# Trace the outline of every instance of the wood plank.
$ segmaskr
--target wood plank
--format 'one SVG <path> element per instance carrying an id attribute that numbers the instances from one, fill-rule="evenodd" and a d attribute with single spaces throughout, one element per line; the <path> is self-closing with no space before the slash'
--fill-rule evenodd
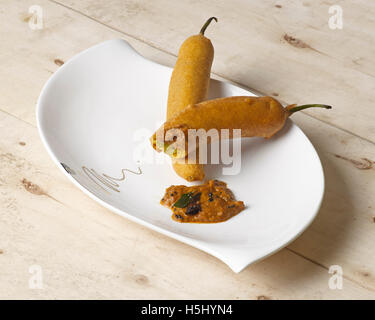
<path id="1" fill-rule="evenodd" d="M 309 229 L 296 241 L 289 246 L 293 250 L 308 258 L 318 262 L 328 268 L 336 264 L 342 266 L 345 275 L 366 287 L 375 288 L 375 260 L 372 253 L 372 244 L 375 240 L 375 200 L 373 196 L 375 189 L 375 148 L 373 144 L 340 130 L 334 129 L 317 120 L 307 117 L 302 114 L 295 114 L 293 119 L 303 130 L 316 148 L 321 159 L 325 174 L 325 196 L 318 216 Z"/>
<path id="2" fill-rule="evenodd" d="M 321 155 L 327 178 L 327 196 L 320 215 L 316 222 L 310 230 L 317 230 L 318 234 L 324 232 L 324 236 L 311 232 L 311 236 L 302 237 L 296 244 L 296 248 L 299 253 L 329 267 L 329 264 L 342 263 L 351 265 L 349 275 L 364 285 L 368 285 L 374 288 L 374 279 L 369 279 L 369 270 L 374 267 L 373 262 L 368 262 L 368 252 L 362 252 L 363 258 L 356 261 L 351 261 L 351 252 L 369 251 L 370 244 L 373 239 L 371 230 L 374 226 L 372 219 L 374 206 L 371 199 L 371 193 L 365 193 L 365 199 L 359 195 L 357 190 L 362 190 L 364 185 L 369 186 L 369 190 L 374 190 L 373 180 L 374 170 L 359 171 L 351 162 L 335 157 L 335 154 L 359 161 L 363 158 L 375 159 L 373 152 L 373 147 L 370 143 L 354 137 L 349 134 L 336 130 L 298 114 L 297 121 L 312 139 L 314 144 L 323 154 Z M 99 20 L 106 13 L 111 17 L 111 23 L 104 19 L 104 23 L 111 25 L 116 24 L 117 28 L 125 30 L 125 26 L 120 23 L 130 24 L 129 20 L 135 22 L 130 25 L 132 31 L 141 28 L 148 23 L 156 23 L 154 19 L 150 15 L 149 20 L 143 15 L 153 13 L 154 4 L 145 12 L 138 7 L 144 8 L 141 2 L 137 2 L 138 6 L 134 10 L 137 17 L 134 21 L 132 15 L 123 17 L 123 19 L 116 19 L 116 13 L 110 8 L 116 8 L 125 15 L 131 10 L 126 6 L 127 2 L 118 3 L 114 1 L 110 6 L 103 8 L 100 4 L 90 0 L 91 6 L 87 10 L 86 14 L 94 14 L 99 7 L 103 9 L 92 17 Z M 332 241 L 331 236 L 347 239 L 351 236 L 355 239 L 358 235 L 354 234 L 345 234 L 345 224 L 353 215 L 353 221 L 358 221 L 356 215 L 360 215 L 364 224 L 366 231 L 352 250 L 346 251 L 344 247 L 339 245 L 335 246 L 331 242 L 337 242 L 336 237 Z M 336 262 L 330 260 L 331 256 L 327 253 L 320 258 L 321 251 L 333 252 L 332 246 L 337 251 L 341 250 L 340 259 Z M 173 45 L 175 37 L 186 37 L 183 32 L 192 25 L 188 24 L 185 29 L 183 28 L 179 31 L 174 26 L 172 31 L 178 34 L 170 41 L 169 45 Z M 174 6 L 163 3 L 170 10 L 180 10 L 181 2 Z M 160 40 L 155 34 L 148 35 L 140 33 L 144 42 L 144 37 Z M 154 24 L 149 32 L 160 32 L 156 24 Z M 189 16 L 190 9 L 187 9 L 187 17 L 193 21 L 197 18 Z M 354 208 L 351 202 L 355 197 L 359 197 Z M 357 141 L 352 143 L 350 148 L 343 141 Z M 350 185 L 352 190 L 348 191 L 343 186 Z M 337 181 L 342 180 L 346 183 L 337 185 Z M 166 21 L 174 25 L 171 17 Z M 361 246 L 361 242 L 366 242 L 369 246 Z M 340 221 L 340 226 L 336 227 L 336 221 Z M 338 176 L 341 169 L 343 177 Z M 324 238 L 317 242 L 317 237 Z M 358 178 L 352 180 L 353 174 Z M 165 50 L 171 50 L 171 47 L 166 47 Z M 84 6 L 85 0 L 79 4 Z M 167 37 L 173 37 L 169 32 Z M 125 32 L 130 32 L 128 27 Z M 330 230 L 336 228 L 336 232 Z M 231 23 L 230 29 L 234 27 Z M 124 10 L 119 9 L 125 6 Z"/>
<path id="3" fill-rule="evenodd" d="M 141 52 L 148 58 L 162 64 L 173 64 L 176 59 L 139 41 L 133 39 L 91 20 L 45 0 L 37 2 L 43 10 L 44 20 L 44 30 L 30 30 L 28 23 L 30 16 L 27 9 L 36 3 L 30 0 L 15 1 L 9 0 L 3 0 L 1 5 L 6 9 L 0 11 L 0 36 L 2 40 L 0 54 L 0 80 L 2 91 L 0 98 L 0 109 L 16 116 L 30 123 L 35 125 L 35 105 L 41 90 L 44 84 L 53 72 L 57 70 L 62 63 L 81 51 L 108 39 L 122 38 L 126 40 L 137 50 Z"/>
<path id="4" fill-rule="evenodd" d="M 143 298 L 152 297 L 156 291 L 137 288 L 139 283 L 147 283 L 147 288 L 156 286 L 163 297 L 252 298 L 263 295 L 279 298 L 334 298 L 373 297 L 374 279 L 370 271 L 374 269 L 375 262 L 372 257 L 374 202 L 371 198 L 374 191 L 373 169 L 359 170 L 358 165 L 334 155 L 359 160 L 364 157 L 375 160 L 374 148 L 372 144 L 324 124 L 305 115 L 296 115 L 295 119 L 316 145 L 326 170 L 327 184 L 327 196 L 318 218 L 307 232 L 289 247 L 300 256 L 285 250 L 246 270 L 239 275 L 235 275 L 215 259 L 203 253 L 157 234 L 111 214 L 83 195 L 61 175 L 43 150 L 34 128 L 27 123 L 34 124 L 34 105 L 42 85 L 56 68 L 55 59 L 65 60 L 85 48 L 103 40 L 122 36 L 122 34 L 97 23 L 91 19 L 46 1 L 39 1 L 46 14 L 46 28 L 43 34 L 29 30 L 25 21 L 28 7 L 33 1 L 5 2 L 9 8 L 2 17 L 0 31 L 6 40 L 2 42 L 0 82 L 5 93 L 0 98 L 0 108 L 20 119 L 19 121 L 3 114 L 4 120 L 0 127 L 2 138 L 0 142 L 2 156 L 0 169 L 1 209 L 5 232 L 0 239 L 2 255 L 6 285 L 1 287 L 0 296 L 10 296 L 18 294 L 25 297 L 75 297 L 87 290 L 87 297 L 111 297 L 115 294 Z M 39 256 L 49 278 L 48 292 L 37 293 L 24 287 L 29 275 L 27 269 L 31 262 L 38 263 Z M 341 292 L 332 291 L 327 288 L 328 272 L 318 265 L 328 266 L 340 263 L 347 279 Z M 173 57 L 129 37 L 133 45 L 147 57 L 165 63 L 173 62 Z M 210 279 L 207 288 L 192 288 L 189 281 L 178 280 L 182 277 L 176 270 L 173 276 L 167 274 L 171 265 L 178 271 L 184 270 L 185 279 L 195 278 L 200 284 L 205 276 Z M 21 182 L 24 178 L 40 186 L 49 196 L 28 193 Z M 98 250 L 99 259 L 79 269 L 79 263 L 93 260 Z M 157 254 L 151 258 L 146 253 L 153 249 Z M 108 277 L 113 280 L 110 288 L 105 286 Z M 115 283 L 116 276 L 127 281 Z M 139 289 L 123 292 L 128 286 Z M 217 284 L 216 277 L 227 279 Z M 315 265 L 299 256 L 314 260 Z M 194 268 L 186 273 L 185 265 Z M 168 261 L 168 270 L 164 265 L 161 261 Z M 20 141 L 26 142 L 25 146 L 18 145 Z M 198 270 L 206 270 L 200 276 Z M 256 289 L 248 288 L 253 283 Z M 13 92 L 23 92 L 17 96 Z M 65 279 L 69 284 L 65 288 Z"/>
<path id="5" fill-rule="evenodd" d="M 105 6 L 99 0 L 53 0 L 89 16 L 98 21 L 172 54 L 176 55 L 179 46 L 186 37 L 197 32 L 205 19 L 214 15 L 219 18 L 219 23 L 211 26 L 207 32 L 215 47 L 215 59 L 212 70 L 219 75 L 269 95 L 276 93 L 279 98 L 290 103 L 302 104 L 316 102 L 330 104 L 335 107 L 330 113 L 323 110 L 310 110 L 306 112 L 315 117 L 375 142 L 375 132 L 373 106 L 375 102 L 374 90 L 375 86 L 375 41 L 370 30 L 374 30 L 373 16 L 375 12 L 375 4 L 370 1 L 340 1 L 344 14 L 344 28 L 340 30 L 331 30 L 328 26 L 328 8 L 338 2 L 333 0 L 317 1 L 249 1 L 241 0 L 212 2 L 208 0 L 197 1 L 189 0 L 179 1 L 157 0 L 153 1 L 141 0 L 108 0 Z M 286 34 L 292 38 L 284 39 Z M 275 7 L 277 3 L 281 8 Z"/>
<path id="6" fill-rule="evenodd" d="M 287 250 L 282 251 L 236 275 L 229 268 L 212 256 L 147 229 L 111 213 L 91 200 L 69 182 L 49 159 L 39 138 L 36 128 L 0 111 L 0 170 L 0 249 L 2 250 L 0 268 L 1 277 L 0 299 L 17 298 L 25 299 L 36 298 L 90 298 L 152 299 L 157 297 L 161 299 L 278 299 L 312 298 L 342 299 L 355 298 L 371 299 L 375 293 L 345 278 L 343 290 L 332 290 L 327 286 L 330 275 L 324 268 Z M 28 268 L 33 265 L 41 266 L 43 274 L 43 289 L 28 289 L 28 282 L 31 275 Z"/>

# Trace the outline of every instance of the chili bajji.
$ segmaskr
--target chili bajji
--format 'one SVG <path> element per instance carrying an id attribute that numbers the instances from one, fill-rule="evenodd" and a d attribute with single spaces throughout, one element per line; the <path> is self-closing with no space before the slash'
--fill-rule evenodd
<path id="1" fill-rule="evenodd" d="M 204 36 L 205 30 L 213 19 L 217 22 L 217 18 L 211 16 L 203 26 L 198 35 L 194 35 L 186 39 L 180 47 L 177 61 L 173 70 L 169 86 L 169 90 L 167 108 L 167 121 L 175 115 L 189 105 L 198 103 L 206 99 L 209 85 L 211 68 L 214 55 L 214 49 L 210 40 Z M 183 178 L 189 181 L 202 180 L 204 177 L 204 169 L 202 164 L 196 163 L 185 163 L 173 161 L 172 165 L 176 173 Z"/>
<path id="2" fill-rule="evenodd" d="M 240 96 L 236 97 L 221 98 L 190 105 L 163 124 L 154 134 L 151 139 L 152 145 L 158 152 L 163 151 L 174 143 L 175 145 L 173 151 L 168 153 L 173 159 L 186 158 L 189 150 L 188 145 L 188 129 L 203 129 L 207 131 L 215 128 L 218 132 L 220 138 L 221 129 L 229 129 L 229 138 L 233 138 L 233 130 L 237 129 L 241 129 L 241 137 L 259 137 L 270 138 L 283 128 L 288 117 L 297 112 L 304 109 L 316 107 L 330 109 L 331 106 L 320 104 L 313 104 L 297 106 L 295 104 L 284 107 L 275 99 L 271 97 L 259 97 Z M 164 141 L 165 135 L 170 130 L 176 130 L 183 133 L 184 140 L 179 144 L 173 141 Z M 161 144 L 164 148 L 158 148 Z"/>

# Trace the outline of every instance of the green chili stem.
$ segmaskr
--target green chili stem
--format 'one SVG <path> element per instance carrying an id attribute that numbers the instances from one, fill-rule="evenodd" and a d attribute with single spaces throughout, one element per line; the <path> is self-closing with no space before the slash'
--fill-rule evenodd
<path id="1" fill-rule="evenodd" d="M 218 19 L 215 17 L 210 17 L 203 26 L 200 31 L 200 34 L 203 35 L 204 35 L 204 33 L 206 29 L 213 19 L 214 20 L 217 22 L 218 22 Z"/>
<path id="2" fill-rule="evenodd" d="M 320 104 L 306 104 L 308 105 L 294 106 L 288 109 L 289 113 L 293 114 L 292 113 L 300 111 L 308 108 L 312 108 L 315 107 L 320 108 L 331 109 L 332 107 L 328 105 Z"/>

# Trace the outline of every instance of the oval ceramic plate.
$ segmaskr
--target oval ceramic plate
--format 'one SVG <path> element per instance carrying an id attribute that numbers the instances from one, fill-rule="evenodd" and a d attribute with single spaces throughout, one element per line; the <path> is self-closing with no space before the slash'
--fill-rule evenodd
<path id="1" fill-rule="evenodd" d="M 63 65 L 49 80 L 42 91 L 37 106 L 37 120 L 42 140 L 52 158 L 74 184 L 95 200 L 112 211 L 166 235 L 210 253 L 224 262 L 235 272 L 239 272 L 248 265 L 277 251 L 299 236 L 316 216 L 322 199 L 324 188 L 324 177 L 320 161 L 312 145 L 300 129 L 289 119 L 284 129 L 273 138 L 268 140 L 258 138 L 242 139 L 242 156 L 236 155 L 236 161 L 241 160 L 241 172 L 236 175 L 222 175 L 223 165 L 207 165 L 207 178 L 215 178 L 225 181 L 238 199 L 245 202 L 247 209 L 226 222 L 215 224 L 182 224 L 172 221 L 170 211 L 158 204 L 166 188 L 173 184 L 187 184 L 173 172 L 167 157 L 156 153 L 149 145 L 148 139 L 165 118 L 169 80 L 172 70 L 143 58 L 123 40 L 111 40 L 98 45 L 83 52 Z M 211 80 L 209 98 L 238 95 L 254 95 L 248 91 L 227 83 Z"/>

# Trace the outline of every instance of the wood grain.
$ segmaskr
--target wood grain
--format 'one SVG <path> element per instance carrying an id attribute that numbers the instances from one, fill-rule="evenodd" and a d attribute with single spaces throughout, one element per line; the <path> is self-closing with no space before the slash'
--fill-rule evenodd
<path id="1" fill-rule="evenodd" d="M 327 286 L 330 275 L 326 269 L 286 249 L 238 274 L 234 274 L 229 268 L 212 256 L 140 226 L 116 215 L 95 203 L 72 185 L 52 163 L 42 145 L 35 127 L 0 111 L 0 134 L 8 137 L 0 141 L 0 223 L 1 275 L 0 298 L 88 298 L 145 299 L 149 298 L 174 299 L 256 299 L 329 298 L 334 299 L 357 298 L 370 299 L 375 295 L 372 291 L 348 279 L 344 280 L 343 290 L 332 290 Z M 43 289 L 28 289 L 28 281 L 31 276 L 28 268 L 33 265 L 41 266 L 43 273 Z M 41 192 L 31 192 L 25 185 L 25 179 Z M 345 273 L 348 266 L 343 265 Z M 19 145 L 20 140 L 26 145 Z"/>
<path id="2" fill-rule="evenodd" d="M 375 239 L 374 230 L 375 153 L 373 123 L 371 111 L 373 73 L 371 40 L 364 29 L 370 18 L 349 20 L 347 35 L 339 33 L 344 47 L 329 46 L 332 31 L 322 26 L 326 18 L 312 19 L 323 9 L 315 2 L 303 7 L 296 1 L 277 1 L 282 8 L 275 7 L 268 1 L 236 2 L 233 10 L 228 10 L 227 2 L 218 1 L 214 8 L 205 1 L 109 1 L 105 7 L 100 1 L 62 2 L 64 6 L 51 1 L 38 1 L 45 14 L 45 29 L 30 30 L 27 23 L 28 9 L 34 2 L 26 0 L 18 1 L 4 0 L 0 18 L 1 51 L 0 56 L 0 173 L 0 274 L 0 298 L 137 298 L 274 299 L 303 298 L 323 299 L 375 298 L 375 261 L 372 248 Z M 207 15 L 217 14 L 221 21 L 207 32 L 215 44 L 216 54 L 214 69 L 216 73 L 267 93 L 276 93 L 286 101 L 310 102 L 314 99 L 341 106 L 332 114 L 324 113 L 296 114 L 293 119 L 311 139 L 321 158 L 326 176 L 326 194 L 321 211 L 312 226 L 296 241 L 287 248 L 238 274 L 234 274 L 222 263 L 207 254 L 130 222 L 109 212 L 84 195 L 65 178 L 50 160 L 41 143 L 35 125 L 35 103 L 43 85 L 50 75 L 71 57 L 84 49 L 101 41 L 121 37 L 128 41 L 146 57 L 164 64 L 173 65 L 179 43 L 188 35 L 197 31 Z M 272 16 L 285 25 L 288 33 L 329 56 L 304 48 L 297 48 L 279 39 L 283 34 L 274 24 Z M 344 270 L 344 289 L 331 291 L 328 286 L 328 267 L 339 264 Z M 32 290 L 28 288 L 29 266 L 39 264 L 43 269 L 44 289 Z M 349 61 L 355 50 L 348 47 L 354 44 L 362 44 L 356 52 L 365 59 L 353 65 Z M 352 13 L 372 12 L 373 6 L 361 0 Z M 315 27 L 307 33 L 307 22 Z M 355 100 L 356 110 L 349 104 Z M 364 25 L 361 29 L 354 21 Z M 249 66 L 250 73 L 242 66 Z"/>
<path id="3" fill-rule="evenodd" d="M 210 0 L 194 1 L 180 1 L 160 0 L 156 1 L 138 0 L 134 1 L 108 0 L 105 7 L 100 0 L 52 0 L 89 16 L 93 19 L 162 50 L 176 55 L 180 44 L 187 36 L 197 33 L 202 23 L 210 16 L 218 16 L 219 22 L 211 26 L 207 32 L 215 48 L 215 58 L 212 69 L 217 74 L 268 95 L 277 93 L 279 98 L 289 103 L 324 103 L 333 105 L 334 109 L 328 113 L 323 110 L 308 110 L 308 114 L 367 139 L 375 143 L 375 132 L 373 106 L 375 102 L 375 40 L 373 36 L 375 5 L 372 1 L 339 1 L 344 13 L 344 26 L 342 30 L 332 30 L 328 27 L 329 7 L 338 3 L 334 0 L 312 1 L 254 1 L 240 0 L 228 1 L 222 0 L 216 1 L 214 6 Z M 274 7 L 277 2 L 282 8 Z"/>

